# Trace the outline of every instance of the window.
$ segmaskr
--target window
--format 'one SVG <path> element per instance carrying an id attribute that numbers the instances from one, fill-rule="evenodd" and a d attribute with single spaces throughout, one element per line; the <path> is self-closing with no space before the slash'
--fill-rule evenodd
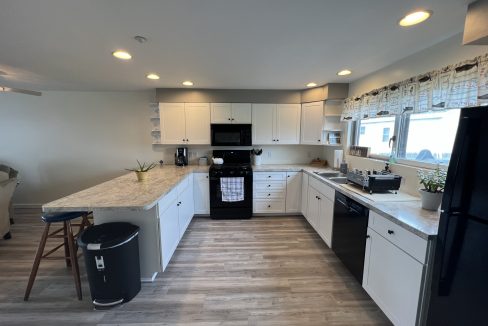
<path id="1" fill-rule="evenodd" d="M 457 130 L 460 112 L 459 108 L 454 110 L 428 112 L 424 113 L 409 113 L 394 117 L 388 117 L 374 118 L 358 121 L 357 126 L 358 130 L 356 144 L 360 146 L 370 147 L 372 156 L 389 157 L 395 152 L 397 159 L 402 160 L 416 161 L 426 163 L 448 165 L 450 159 Z M 390 139 L 395 135 L 398 141 L 392 142 L 390 148 Z"/>
<path id="2" fill-rule="evenodd" d="M 390 129 L 389 127 L 387 128 L 383 128 L 383 134 L 382 141 L 385 142 L 389 141 L 390 137 L 389 134 L 390 136 Z"/>
<path id="3" fill-rule="evenodd" d="M 400 136 L 403 142 L 399 143 L 398 153 L 398 157 L 410 160 L 420 161 L 430 163 L 438 163 L 447 165 L 450 159 L 457 129 L 460 112 L 458 109 L 439 112 L 431 112 L 416 114 L 409 114 L 404 117 L 402 124 L 403 128 Z"/>
<path id="4" fill-rule="evenodd" d="M 360 146 L 369 147 L 371 148 L 370 153 L 377 156 L 384 156 L 389 157 L 391 153 L 391 149 L 389 145 L 388 141 L 390 137 L 390 130 L 394 130 L 395 124 L 395 117 L 383 117 L 379 118 L 372 118 L 359 121 L 359 135 L 357 143 Z M 383 141 L 385 135 L 385 131 L 388 133 L 386 141 Z M 361 130 L 365 130 L 362 134 Z"/>

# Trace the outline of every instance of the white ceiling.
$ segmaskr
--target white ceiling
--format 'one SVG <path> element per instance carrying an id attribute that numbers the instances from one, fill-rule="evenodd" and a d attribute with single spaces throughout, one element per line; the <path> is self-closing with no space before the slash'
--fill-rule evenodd
<path id="1" fill-rule="evenodd" d="M 263 0 L 1 0 L 0 5 L 0 70 L 8 74 L 0 76 L 0 85 L 45 90 L 139 90 L 160 87 L 181 87 L 180 82 L 187 79 L 195 81 L 195 88 L 290 89 L 303 88 L 307 82 L 314 81 L 320 84 L 331 82 L 350 82 L 462 31 L 468 1 L 460 0 Z M 433 17 L 423 24 L 407 29 L 400 28 L 396 23 L 400 17 L 416 8 L 426 8 L 434 11 Z M 113 59 L 111 52 L 119 48 L 128 50 L 134 57 L 129 63 Z M 354 71 L 350 77 L 338 77 L 335 72 L 346 67 Z M 156 72 L 162 77 L 158 82 L 145 79 L 147 72 Z M 133 38 L 137 34 L 149 38 L 147 43 L 139 44 Z"/>

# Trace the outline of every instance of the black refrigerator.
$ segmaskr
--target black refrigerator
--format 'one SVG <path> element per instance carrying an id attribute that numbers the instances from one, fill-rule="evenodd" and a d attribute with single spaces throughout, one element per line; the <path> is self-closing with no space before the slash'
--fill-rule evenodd
<path id="1" fill-rule="evenodd" d="M 438 234 L 434 259 L 430 298 L 427 315 L 427 325 L 488 325 L 488 108 L 480 107 L 462 109 L 457 133 L 448 171 L 446 185 L 442 203 Z"/>

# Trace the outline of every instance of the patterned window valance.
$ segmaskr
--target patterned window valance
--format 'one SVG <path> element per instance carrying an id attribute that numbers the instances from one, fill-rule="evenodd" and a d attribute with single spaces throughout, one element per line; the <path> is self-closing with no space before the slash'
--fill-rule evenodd
<path id="1" fill-rule="evenodd" d="M 347 98 L 344 102 L 344 109 L 341 117 L 343 121 L 364 119 L 383 116 L 391 116 L 409 112 L 418 113 L 436 110 L 442 110 L 474 106 L 488 105 L 488 54 L 481 56 L 452 65 L 378 89 L 354 98 Z"/>

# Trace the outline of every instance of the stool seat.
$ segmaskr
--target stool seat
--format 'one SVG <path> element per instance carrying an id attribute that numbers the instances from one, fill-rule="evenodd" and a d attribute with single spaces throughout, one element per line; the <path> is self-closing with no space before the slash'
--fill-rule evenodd
<path id="1" fill-rule="evenodd" d="M 76 211 L 72 212 L 68 212 L 50 213 L 43 214 L 41 217 L 42 220 L 47 223 L 52 223 L 65 221 L 74 219 L 84 215 L 86 215 L 90 212 L 84 211 Z"/>

